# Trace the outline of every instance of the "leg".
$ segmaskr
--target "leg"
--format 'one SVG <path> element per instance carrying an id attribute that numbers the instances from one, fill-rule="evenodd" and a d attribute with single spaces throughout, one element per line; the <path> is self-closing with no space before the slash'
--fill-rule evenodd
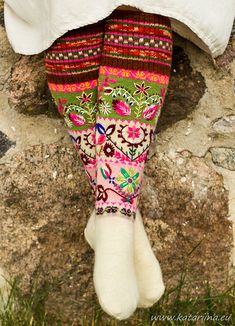
<path id="1" fill-rule="evenodd" d="M 114 305 L 119 314 L 119 318 L 125 318 L 132 313 L 137 299 L 135 284 L 134 264 L 131 256 L 134 242 L 133 223 L 135 219 L 140 191 L 143 179 L 143 173 L 149 147 L 153 139 L 155 129 L 164 99 L 169 80 L 172 55 L 172 35 L 169 19 L 164 17 L 145 13 L 120 11 L 116 11 L 106 20 L 104 42 L 99 77 L 98 95 L 99 107 L 96 124 L 97 191 L 96 200 L 95 243 L 95 261 L 94 278 L 96 290 L 103 309 L 112 312 Z M 129 260 L 125 257 L 129 254 Z"/>
<path id="2" fill-rule="evenodd" d="M 121 11 L 115 11 L 106 22 L 103 49 L 99 75 L 98 97 L 99 105 L 96 122 L 96 143 L 97 179 L 96 214 L 102 216 L 105 212 L 111 217 L 118 212 L 122 216 L 134 220 L 143 177 L 143 173 L 149 147 L 152 141 L 168 84 L 171 66 L 172 50 L 172 37 L 169 19 L 161 16 L 139 12 Z"/>
<path id="3" fill-rule="evenodd" d="M 56 41 L 46 52 L 45 63 L 49 88 L 60 113 L 63 117 L 68 129 L 71 139 L 78 151 L 93 191 L 95 194 L 96 188 L 96 161 L 95 138 L 95 126 L 97 106 L 97 88 L 99 68 L 103 41 L 103 22 L 90 25 L 74 30 L 70 31 Z"/>

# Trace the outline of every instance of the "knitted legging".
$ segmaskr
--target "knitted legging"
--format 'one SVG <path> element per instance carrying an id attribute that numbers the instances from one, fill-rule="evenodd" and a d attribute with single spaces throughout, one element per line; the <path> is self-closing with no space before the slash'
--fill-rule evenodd
<path id="1" fill-rule="evenodd" d="M 119 215 L 134 220 L 143 178 L 143 172 L 150 145 L 153 140 L 154 132 L 161 110 L 169 80 L 172 56 L 172 33 L 169 18 L 147 13 L 115 10 L 112 14 L 103 21 L 70 31 L 57 40 L 46 52 L 45 63 L 49 87 L 57 106 L 67 125 L 69 134 L 79 153 L 95 196 L 96 214 L 101 216 L 105 213 Z"/>

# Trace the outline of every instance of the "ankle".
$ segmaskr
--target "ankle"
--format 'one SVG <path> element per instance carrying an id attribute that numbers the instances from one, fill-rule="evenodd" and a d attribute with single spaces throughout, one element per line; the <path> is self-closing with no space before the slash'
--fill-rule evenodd
<path id="1" fill-rule="evenodd" d="M 96 213 L 96 219 L 105 218 L 103 217 L 112 219 L 117 217 L 122 219 L 131 221 L 133 223 L 136 217 L 136 213 L 135 212 L 130 210 L 131 209 L 127 209 L 119 207 L 114 207 L 113 209 L 108 207 L 102 208 L 104 207 L 97 207 L 96 210 L 95 215 Z"/>

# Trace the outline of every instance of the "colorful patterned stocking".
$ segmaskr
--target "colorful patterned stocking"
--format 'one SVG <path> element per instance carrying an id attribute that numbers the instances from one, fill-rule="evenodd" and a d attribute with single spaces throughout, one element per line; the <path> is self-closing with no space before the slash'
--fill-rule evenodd
<path id="1" fill-rule="evenodd" d="M 97 106 L 97 89 L 98 77 L 103 41 L 103 22 L 94 24 L 70 31 L 57 40 L 46 52 L 45 63 L 49 88 L 61 114 L 66 122 L 70 136 L 76 147 L 79 153 L 94 193 L 96 190 L 96 161 L 95 138 L 95 126 Z"/>
<path id="2" fill-rule="evenodd" d="M 169 18 L 147 13 L 116 10 L 106 19 L 104 41 L 98 84 L 98 98 L 99 108 L 96 120 L 96 144 L 97 178 L 96 212 L 97 216 L 104 213 L 117 214 L 134 220 L 137 207 L 138 199 L 143 179 L 143 173 L 149 147 L 153 139 L 154 131 L 160 114 L 169 80 L 172 56 L 172 33 Z"/>

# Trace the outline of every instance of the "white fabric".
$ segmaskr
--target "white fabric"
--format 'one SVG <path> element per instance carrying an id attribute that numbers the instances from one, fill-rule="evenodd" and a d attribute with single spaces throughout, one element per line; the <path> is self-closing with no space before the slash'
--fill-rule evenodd
<path id="1" fill-rule="evenodd" d="M 95 290 L 100 304 L 104 311 L 114 317 L 120 320 L 125 319 L 130 317 L 136 309 L 139 299 L 139 295 L 135 270 L 134 263 L 134 229 L 133 222 L 117 215 L 111 217 L 108 213 L 108 216 L 103 215 L 95 220 L 95 255 L 94 272 L 93 277 Z"/>
<path id="2" fill-rule="evenodd" d="M 136 274 L 138 285 L 139 293 L 140 299 L 139 297 L 138 307 L 143 307 L 145 308 L 150 307 L 158 301 L 161 297 L 165 291 L 165 287 L 159 262 L 155 256 L 150 243 L 147 235 L 145 231 L 141 215 L 139 210 L 137 210 L 136 217 L 134 224 L 134 258 L 136 269 Z"/>
<path id="3" fill-rule="evenodd" d="M 235 0 L 98 0 L 24 0 L 5 0 L 5 23 L 8 36 L 14 50 L 19 53 L 26 54 L 36 54 L 46 49 L 59 37 L 69 30 L 77 28 L 97 21 L 105 18 L 116 8 L 121 5 L 128 5 L 133 6 L 143 11 L 164 15 L 172 18 L 173 29 L 184 37 L 188 38 L 215 57 L 223 53 L 228 43 L 235 14 Z"/>
<path id="4" fill-rule="evenodd" d="M 144 228 L 141 215 L 139 210 L 137 210 L 136 218 L 134 222 L 134 261 L 137 281 L 139 293 L 138 307 L 150 307 L 157 302 L 164 293 L 165 287 L 163 281 L 161 269 L 158 261 L 154 254 L 152 249 L 148 238 Z M 84 231 L 85 238 L 86 240 L 93 250 L 95 250 L 95 222 L 98 217 L 96 217 L 94 209 L 89 219 L 86 227 Z"/>

